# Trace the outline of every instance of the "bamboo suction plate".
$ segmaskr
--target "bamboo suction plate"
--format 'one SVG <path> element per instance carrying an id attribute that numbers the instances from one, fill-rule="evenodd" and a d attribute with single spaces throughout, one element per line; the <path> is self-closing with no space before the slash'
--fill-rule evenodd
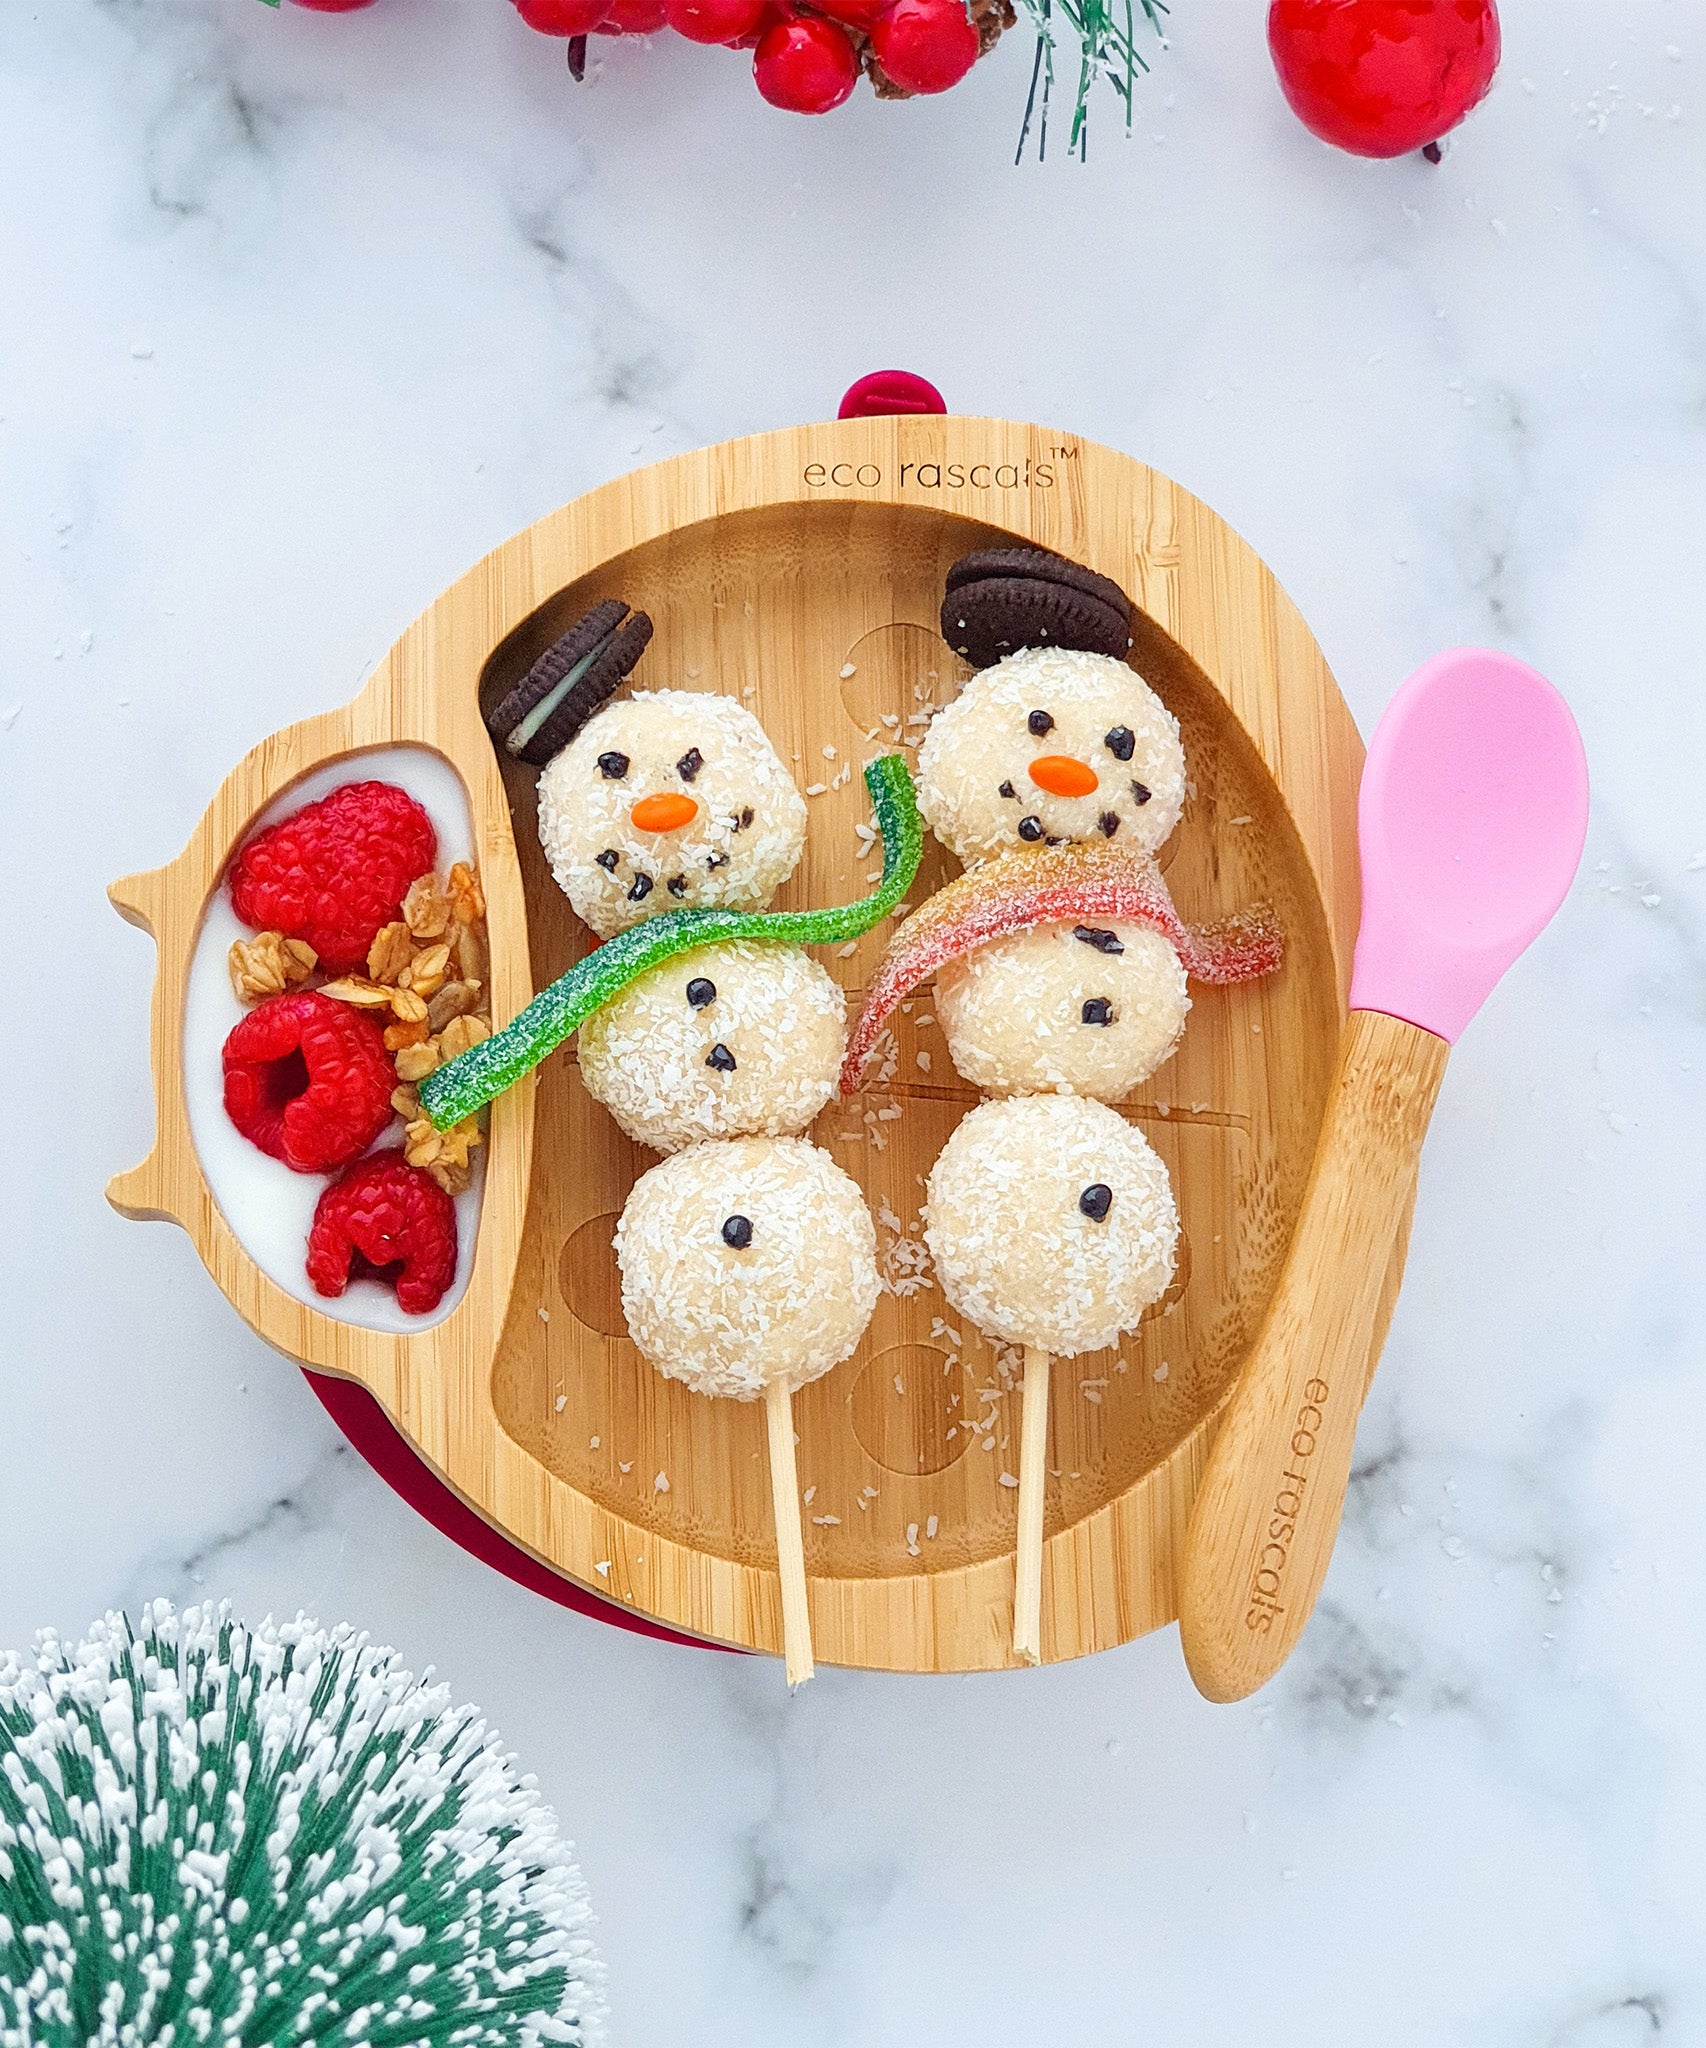
<path id="1" fill-rule="evenodd" d="M 197 1156 L 186 1100 L 185 1008 L 199 937 L 229 857 L 259 815 L 304 779 L 377 748 L 418 747 L 459 775 L 488 900 L 494 1015 L 506 1018 L 592 943 L 548 875 L 534 832 L 532 775 L 496 758 L 480 715 L 574 616 L 608 595 L 646 609 L 657 627 L 635 685 L 725 691 L 750 704 L 810 797 L 807 854 L 776 907 L 822 905 L 866 894 L 861 763 L 882 746 L 917 737 L 963 676 L 934 628 L 945 567 L 969 548 L 1024 542 L 1056 549 L 1120 581 L 1141 608 L 1132 660 L 1180 717 L 1194 790 L 1164 862 L 1181 913 L 1197 920 L 1267 897 L 1285 923 L 1288 962 L 1268 983 L 1199 991 L 1181 1050 L 1127 1107 L 1172 1173 L 1184 1229 L 1174 1287 L 1120 1350 L 1070 1362 L 1051 1375 L 1042 1656 L 1061 1660 L 1130 1639 L 1173 1619 L 1179 1546 L 1216 1417 L 1271 1296 L 1307 1180 L 1339 1041 L 1356 919 L 1357 734 L 1311 635 L 1264 565 L 1212 513 L 1165 478 L 1116 453 L 1043 428 L 959 417 L 848 419 L 724 444 L 621 478 L 539 522 L 474 568 L 405 633 L 352 705 L 277 734 L 239 763 L 175 863 L 114 885 L 114 903 L 158 940 L 152 1056 L 160 1127 L 153 1153 L 108 1191 L 124 1214 L 178 1220 L 246 1321 L 291 1359 L 365 1384 L 410 1443 L 479 1514 L 554 1569 L 660 1623 L 730 1644 L 779 1651 L 781 1630 L 762 1408 L 696 1398 L 644 1362 L 623 1328 L 610 1234 L 633 1179 L 651 1162 L 581 1090 L 571 1046 L 495 1105 L 473 1269 L 455 1310 L 426 1330 L 375 1330 L 295 1297 L 245 1249 L 252 1220 L 220 1209 Z M 929 1285 L 911 1288 L 923 1176 L 975 1093 L 954 1075 L 924 991 L 899 1023 L 893 1076 L 821 1117 L 811 1135 L 864 1186 L 892 1282 L 856 1355 L 795 1402 L 813 1632 L 820 1661 L 909 1670 L 967 1670 L 1011 1664 L 1020 1392 L 1001 1389 L 992 1352 Z M 883 948 L 882 928 L 827 964 L 855 1001 Z M 913 900 L 954 872 L 931 841 Z"/>

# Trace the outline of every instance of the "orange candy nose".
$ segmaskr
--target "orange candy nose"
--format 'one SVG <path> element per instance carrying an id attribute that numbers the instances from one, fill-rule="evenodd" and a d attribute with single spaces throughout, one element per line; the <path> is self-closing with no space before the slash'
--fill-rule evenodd
<path id="1" fill-rule="evenodd" d="M 632 824 L 641 831 L 663 833 L 679 830 L 693 821 L 699 807 L 695 800 L 681 793 L 665 792 L 643 798 L 633 805 L 630 815 Z"/>
<path id="2" fill-rule="evenodd" d="M 1029 773 L 1032 782 L 1047 793 L 1063 797 L 1077 797 L 1091 794 L 1098 788 L 1099 779 L 1095 771 L 1086 763 L 1074 757 L 1059 755 L 1044 755 L 1031 762 Z"/>

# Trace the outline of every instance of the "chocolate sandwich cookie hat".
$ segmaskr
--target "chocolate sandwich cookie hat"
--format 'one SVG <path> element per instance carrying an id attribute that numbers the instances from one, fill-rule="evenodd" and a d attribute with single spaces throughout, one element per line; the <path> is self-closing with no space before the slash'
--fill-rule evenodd
<path id="1" fill-rule="evenodd" d="M 510 755 L 533 766 L 545 766 L 615 693 L 637 664 L 653 634 L 652 620 L 644 611 L 633 611 L 621 600 L 603 600 L 561 635 L 487 715 L 487 726 L 495 742 Z"/>
<path id="2" fill-rule="evenodd" d="M 1131 602 L 1114 581 L 1050 551 L 1031 548 L 977 550 L 959 558 L 948 571 L 940 619 L 942 633 L 953 651 L 981 670 L 1024 648 L 1058 647 L 1123 659 L 1131 645 Z"/>

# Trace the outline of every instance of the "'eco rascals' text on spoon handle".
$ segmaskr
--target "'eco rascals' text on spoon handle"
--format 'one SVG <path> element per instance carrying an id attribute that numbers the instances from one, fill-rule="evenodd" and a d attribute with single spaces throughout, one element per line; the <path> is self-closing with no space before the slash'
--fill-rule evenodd
<path id="1" fill-rule="evenodd" d="M 1316 1602 L 1339 1526 L 1360 1409 L 1371 1377 L 1370 1352 L 1393 1245 L 1413 1197 L 1421 1147 L 1450 1051 L 1446 1040 L 1378 1011 L 1352 1011 L 1348 1017 L 1318 1152 L 1290 1250 L 1270 1308 L 1228 1405 L 1189 1521 L 1180 1591 L 1181 1637 L 1191 1676 L 1204 1697 L 1221 1702 L 1243 1698 L 1266 1682 L 1290 1654 Z"/>

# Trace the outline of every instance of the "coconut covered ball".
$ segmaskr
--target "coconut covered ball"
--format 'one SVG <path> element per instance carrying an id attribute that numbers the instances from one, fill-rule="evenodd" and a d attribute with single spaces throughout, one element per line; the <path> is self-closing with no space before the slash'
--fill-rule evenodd
<path id="1" fill-rule="evenodd" d="M 918 753 L 919 807 L 938 839 L 967 864 L 1030 844 L 1054 845 L 1123 837 L 1152 852 L 1164 842 L 1178 821 L 1185 796 L 1185 763 L 1177 721 L 1139 675 L 1124 661 L 1096 653 L 1052 648 L 1023 650 L 970 678 L 960 695 L 936 716 Z"/>
<path id="2" fill-rule="evenodd" d="M 1180 1039 L 1190 1006 L 1183 963 L 1165 937 L 1148 926 L 1121 923 L 1106 927 L 1052 923 L 977 949 L 946 964 L 936 976 L 936 1010 L 957 1072 L 991 1095 L 1074 1093 L 1110 1102 L 1123 1100 L 1170 1056 Z"/>
<path id="3" fill-rule="evenodd" d="M 702 1140 L 750 1134 L 777 1136 L 803 1132 L 834 1094 L 845 1042 L 846 1006 L 842 991 L 825 970 L 797 947 L 732 940 L 677 955 L 642 976 L 581 1025 L 578 1056 L 582 1081 L 630 1137 L 665 1154 Z"/>
<path id="4" fill-rule="evenodd" d="M 538 787 L 538 832 L 556 879 L 577 912 L 601 936 L 607 937 L 659 912 L 694 906 L 762 910 L 799 862 L 806 828 L 806 804 L 754 715 L 731 697 L 666 690 L 636 693 L 599 711 L 544 769 Z"/>
<path id="5" fill-rule="evenodd" d="M 652 1168 L 635 1183 L 615 1233 L 624 1312 L 636 1345 L 661 1372 L 706 1395 L 752 1400 L 778 1379 L 794 1390 L 821 1376 L 851 1354 L 870 1320 L 878 1295 L 874 1226 L 859 1187 L 824 1152 L 803 1139 L 752 1137 L 691 1146 Z"/>
<path id="6" fill-rule="evenodd" d="M 1075 1096 L 1042 1095 L 985 1103 L 969 1113 L 955 1130 L 928 1177 L 925 1235 L 943 1292 L 952 1306 L 992 1337 L 1067 1356 L 1111 1346 L 1165 1292 L 1173 1273 L 1179 1221 L 1166 1169 L 1148 1142 L 1107 1105 Z"/>

